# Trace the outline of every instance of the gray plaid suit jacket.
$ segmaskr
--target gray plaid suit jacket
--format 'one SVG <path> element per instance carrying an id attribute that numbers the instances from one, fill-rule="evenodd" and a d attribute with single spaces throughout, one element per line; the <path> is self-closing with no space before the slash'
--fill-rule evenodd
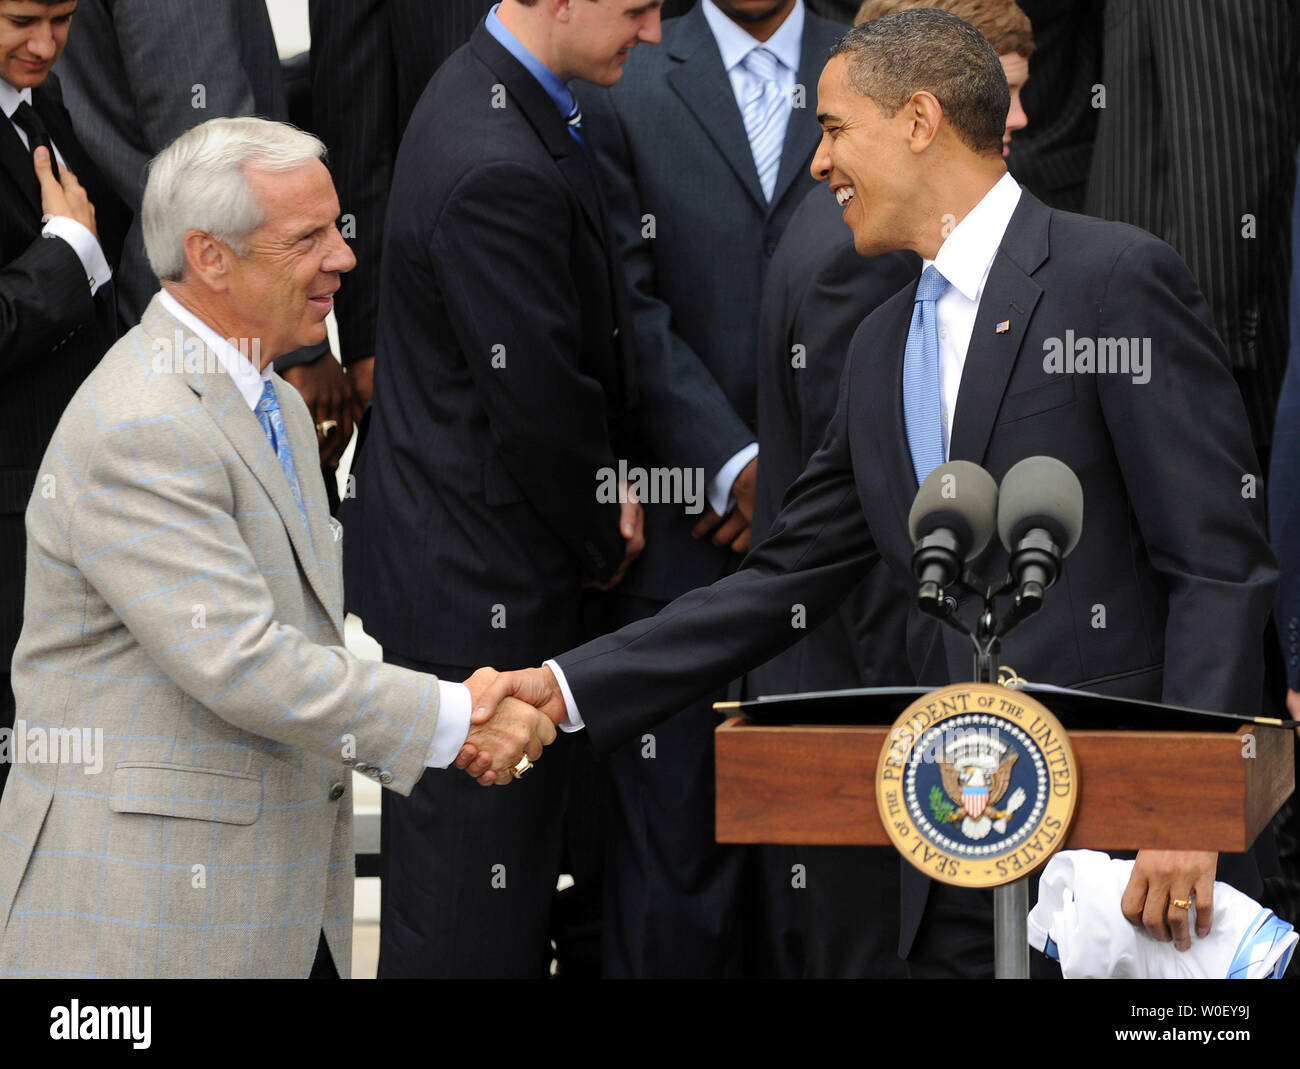
<path id="1" fill-rule="evenodd" d="M 0 808 L 0 976 L 307 976 L 323 929 L 341 976 L 350 967 L 353 872 L 350 766 L 406 795 L 422 772 L 439 707 L 433 677 L 351 657 L 343 647 L 340 546 L 329 518 L 309 411 L 291 387 L 276 383 L 306 507 L 305 525 L 261 424 L 211 354 L 154 300 L 138 326 L 114 346 L 71 401 L 48 448 L 26 516 L 28 543 L 24 625 L 14 658 L 13 683 L 31 757 L 33 731 L 103 730 L 102 772 L 65 760 L 14 764 Z M 167 363 L 176 347 L 194 347 L 187 367 Z"/>

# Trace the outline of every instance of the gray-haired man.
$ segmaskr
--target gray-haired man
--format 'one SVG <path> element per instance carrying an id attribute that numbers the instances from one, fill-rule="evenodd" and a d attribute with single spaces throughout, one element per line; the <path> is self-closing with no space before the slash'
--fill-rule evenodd
<path id="1" fill-rule="evenodd" d="M 0 808 L 0 975 L 175 976 L 296 976 L 347 973 L 351 959 L 352 859 L 350 768 L 406 794 L 428 765 L 448 765 L 466 740 L 471 702 L 466 688 L 397 667 L 359 661 L 343 648 L 339 528 L 329 520 L 309 411 L 269 366 L 275 355 L 322 339 L 339 278 L 355 261 L 334 224 L 339 209 L 318 139 L 260 119 L 216 119 L 184 134 L 156 158 L 143 206 L 146 249 L 164 287 L 136 327 L 111 349 L 67 408 L 43 461 L 27 514 L 28 554 L 24 628 L 14 658 L 14 688 L 25 741 Z M 503 721 L 486 724 L 497 782 L 508 780 L 522 753 L 536 759 L 555 730 L 536 710 L 517 704 Z M 102 773 L 92 776 L 57 739 L 86 730 L 102 737 Z"/>

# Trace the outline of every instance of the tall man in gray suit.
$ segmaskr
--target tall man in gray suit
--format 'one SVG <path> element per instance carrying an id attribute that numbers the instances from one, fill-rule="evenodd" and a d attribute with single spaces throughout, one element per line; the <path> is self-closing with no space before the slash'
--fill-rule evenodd
<path id="1" fill-rule="evenodd" d="M 275 355 L 321 340 L 339 278 L 355 261 L 334 224 L 339 208 L 317 138 L 280 124 L 245 118 L 213 120 L 184 134 L 154 161 L 144 197 L 145 245 L 163 285 L 139 324 L 108 352 L 72 400 L 43 459 L 26 517 L 28 545 L 25 621 L 13 662 L 19 730 L 5 742 L 16 762 L 0 807 L 0 975 L 287 977 L 349 972 L 353 882 L 351 770 L 408 794 L 426 766 L 447 766 L 467 742 L 482 751 L 470 771 L 507 783 L 522 755 L 537 759 L 555 727 L 523 704 L 470 730 L 472 697 L 494 673 L 477 674 L 468 688 L 395 666 L 360 661 L 343 647 L 339 526 L 328 517 L 307 408 L 270 368 Z"/>
<path id="2" fill-rule="evenodd" d="M 813 110 L 815 83 L 841 27 L 806 12 L 802 0 L 702 0 L 688 14 L 664 24 L 662 46 L 630 55 L 624 77 L 611 91 L 581 91 L 585 136 L 601 164 L 631 291 L 640 406 L 637 466 L 680 469 L 683 486 L 706 483 L 709 499 L 646 505 L 646 551 L 620 588 L 619 623 L 650 616 L 675 596 L 734 570 L 748 544 L 755 471 L 755 373 L 759 304 L 765 269 L 791 213 L 813 184 L 808 168 L 819 134 Z M 714 843 L 712 730 L 717 721 L 709 700 L 695 705 L 611 757 L 616 796 L 607 860 L 605 971 L 618 976 L 734 975 L 747 970 L 743 949 L 763 943 L 743 932 L 740 888 L 754 851 Z"/>

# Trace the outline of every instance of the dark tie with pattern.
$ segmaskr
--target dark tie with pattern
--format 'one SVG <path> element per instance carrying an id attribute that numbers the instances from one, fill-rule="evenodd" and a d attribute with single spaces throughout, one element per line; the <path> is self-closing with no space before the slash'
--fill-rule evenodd
<path id="1" fill-rule="evenodd" d="M 23 100 L 14 112 L 12 119 L 27 135 L 29 152 L 34 150 L 39 145 L 44 145 L 49 152 L 52 171 L 56 180 L 61 177 L 52 142 L 45 124 L 32 106 Z"/>

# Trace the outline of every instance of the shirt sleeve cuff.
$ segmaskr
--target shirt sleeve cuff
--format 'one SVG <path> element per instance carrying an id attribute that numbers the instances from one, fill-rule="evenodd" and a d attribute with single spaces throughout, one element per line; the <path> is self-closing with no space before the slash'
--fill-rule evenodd
<path id="1" fill-rule="evenodd" d="M 740 450 L 722 467 L 706 489 L 709 505 L 718 516 L 723 516 L 729 511 L 731 504 L 731 488 L 737 477 L 744 468 L 759 452 L 758 443 L 754 442 Z"/>
<path id="2" fill-rule="evenodd" d="M 560 730 L 569 733 L 581 730 L 586 726 L 582 718 L 564 673 L 558 663 L 553 660 L 546 660 L 543 665 L 552 671 L 559 685 L 565 702 L 567 715 L 566 721 L 559 725 Z"/>
<path id="3" fill-rule="evenodd" d="M 62 238 L 69 244 L 81 262 L 86 275 L 92 296 L 111 278 L 112 273 L 97 238 L 89 229 L 74 219 L 64 216 L 51 216 L 42 229 L 42 235 Z"/>
<path id="4" fill-rule="evenodd" d="M 468 736 L 472 709 L 472 700 L 469 690 L 464 684 L 438 680 L 439 698 L 438 718 L 426 761 L 427 767 L 448 768 L 457 757 Z"/>

